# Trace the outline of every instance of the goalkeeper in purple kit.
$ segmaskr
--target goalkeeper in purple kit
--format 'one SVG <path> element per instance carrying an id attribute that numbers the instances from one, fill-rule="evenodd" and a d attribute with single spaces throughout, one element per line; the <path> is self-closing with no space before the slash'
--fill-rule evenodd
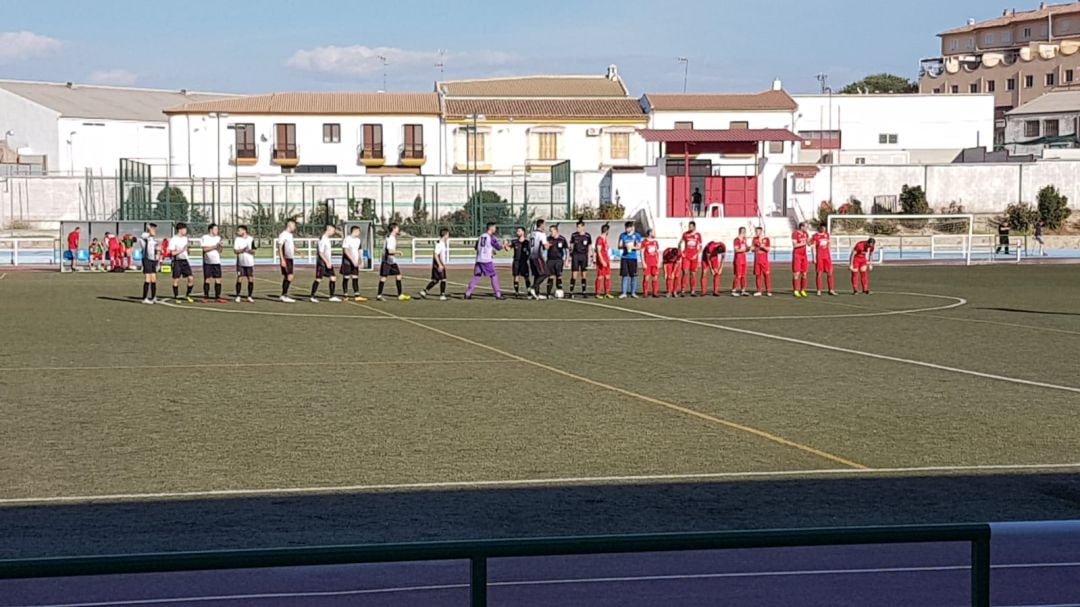
<path id="1" fill-rule="evenodd" d="M 489 277 L 496 299 L 504 299 L 501 293 L 498 278 L 493 259 L 496 251 L 502 250 L 503 246 L 495 235 L 496 229 L 496 223 L 488 223 L 485 231 L 479 238 L 476 245 L 476 260 L 474 268 L 474 274 L 465 292 L 465 300 L 470 299 L 481 277 Z"/>

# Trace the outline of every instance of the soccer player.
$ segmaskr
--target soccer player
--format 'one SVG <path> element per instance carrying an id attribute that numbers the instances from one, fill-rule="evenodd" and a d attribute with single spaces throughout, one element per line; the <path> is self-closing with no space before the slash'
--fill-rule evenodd
<path id="1" fill-rule="evenodd" d="M 355 225 L 350 228 L 349 234 L 342 239 L 342 260 L 341 264 L 342 288 L 344 300 L 350 299 L 349 290 L 349 282 L 351 279 L 353 294 L 352 299 L 357 302 L 366 302 L 367 298 L 361 296 L 359 288 L 359 276 L 362 263 L 362 245 L 360 236 L 361 232 L 360 227 Z"/>
<path id="2" fill-rule="evenodd" d="M 156 224 L 150 222 L 139 240 L 143 252 L 142 261 L 142 269 L 144 280 L 142 289 L 143 303 L 148 304 L 156 303 L 158 261 L 160 256 L 161 247 L 156 238 Z"/>
<path id="3" fill-rule="evenodd" d="M 609 250 L 609 235 L 610 225 L 606 223 L 601 227 L 601 233 L 598 237 L 595 244 L 595 257 L 597 268 L 596 275 L 595 290 L 597 299 L 607 298 L 612 300 L 611 287 L 611 258 Z"/>
<path id="4" fill-rule="evenodd" d="M 547 297 L 538 292 L 541 284 L 547 280 L 547 268 L 545 258 L 548 247 L 547 237 L 544 230 L 545 222 L 542 218 L 535 221 L 535 229 L 530 236 L 530 266 L 533 278 L 533 284 L 529 291 L 529 297 L 544 301 Z"/>
<path id="5" fill-rule="evenodd" d="M 670 247 L 663 250 L 662 257 L 666 286 L 666 296 L 670 298 L 676 297 L 681 279 L 681 251 L 676 247 Z"/>
<path id="6" fill-rule="evenodd" d="M 81 230 L 77 225 L 67 236 L 67 250 L 70 256 L 71 265 L 70 266 L 71 271 L 75 271 L 76 267 Z"/>
<path id="7" fill-rule="evenodd" d="M 707 287 L 706 276 L 712 276 L 712 296 L 720 296 L 720 282 L 726 254 L 726 247 L 723 242 L 717 241 L 711 241 L 704 248 L 702 256 L 701 285 L 701 292 L 703 297 L 706 293 Z"/>
<path id="8" fill-rule="evenodd" d="M 289 219 L 283 232 L 279 234 L 277 240 L 278 254 L 280 258 L 280 265 L 282 277 L 282 285 L 280 301 L 286 303 L 293 303 L 296 301 L 288 295 L 291 284 L 294 279 L 294 264 L 295 248 L 294 233 L 296 229 L 296 223 L 294 219 Z"/>
<path id="9" fill-rule="evenodd" d="M 122 246 L 117 235 L 110 233 L 105 233 L 105 243 L 107 255 L 106 259 L 109 263 L 109 271 L 113 271 L 121 267 Z"/>
<path id="10" fill-rule="evenodd" d="M 734 280 L 732 288 L 732 296 L 747 296 L 747 254 L 749 249 L 746 237 L 746 227 L 740 227 L 736 238 L 733 243 L 733 260 Z"/>
<path id="11" fill-rule="evenodd" d="M 214 301 L 218 303 L 226 303 L 225 299 L 221 298 L 222 284 L 222 271 L 220 254 L 223 248 L 221 243 L 222 241 L 217 224 L 211 223 L 208 227 L 208 233 L 200 239 L 200 245 L 202 252 L 202 260 L 204 281 L 203 288 L 204 294 L 203 303 Z M 210 286 L 212 280 L 214 285 L 214 299 L 210 299 Z"/>
<path id="12" fill-rule="evenodd" d="M 525 227 L 518 227 L 516 230 L 516 238 L 508 243 L 512 250 L 513 259 L 512 262 L 512 273 L 515 298 L 520 298 L 520 280 L 524 279 L 526 289 L 531 290 L 529 259 L 530 251 L 529 241 Z"/>
<path id="13" fill-rule="evenodd" d="M 771 250 L 771 242 L 769 238 L 765 236 L 763 228 L 759 226 L 755 230 L 755 235 L 752 241 L 752 248 L 754 252 L 754 270 L 756 282 L 756 287 L 755 298 L 764 294 L 772 298 L 771 281 L 771 263 L 769 259 L 769 254 Z"/>
<path id="14" fill-rule="evenodd" d="M 123 270 L 133 269 L 133 251 L 136 241 L 135 237 L 129 233 L 125 233 L 121 240 L 123 260 Z"/>
<path id="15" fill-rule="evenodd" d="M 255 257 L 254 252 L 256 248 L 254 239 L 248 232 L 247 225 L 238 225 L 234 239 L 234 251 L 236 258 L 235 302 L 240 304 L 242 280 L 247 280 L 247 293 L 246 302 L 254 303 L 253 297 Z"/>
<path id="16" fill-rule="evenodd" d="M 807 275 L 809 267 L 808 251 L 807 251 L 809 235 L 808 234 L 806 223 L 802 222 L 798 226 L 797 230 L 792 235 L 793 252 L 792 261 L 793 283 L 793 293 L 796 298 L 803 298 L 807 297 L 806 291 L 807 283 Z"/>
<path id="17" fill-rule="evenodd" d="M 331 240 L 337 233 L 336 227 L 332 224 L 326 224 L 323 234 L 318 241 L 317 246 L 316 274 L 311 288 L 310 299 L 311 303 L 318 303 L 317 294 L 322 278 L 329 278 L 329 302 L 339 302 L 343 300 L 336 296 L 336 273 L 332 261 L 332 253 L 333 245 Z"/>
<path id="18" fill-rule="evenodd" d="M 383 294 L 387 278 L 391 276 L 395 278 L 399 301 L 409 301 L 411 297 L 403 293 L 401 272 L 395 257 L 400 254 L 397 248 L 397 239 L 400 229 L 398 223 L 391 223 L 388 227 L 387 235 L 384 242 L 384 247 L 380 264 L 380 277 L 377 296 L 377 301 L 384 301 Z"/>
<path id="19" fill-rule="evenodd" d="M 105 251 L 104 247 L 99 239 L 93 238 L 89 246 L 89 269 L 96 271 L 104 271 L 104 259 Z"/>
<path id="20" fill-rule="evenodd" d="M 572 299 L 576 280 L 580 280 L 582 298 L 586 297 L 587 274 L 589 257 L 593 242 L 591 235 L 585 229 L 585 221 L 579 220 L 576 225 L 576 231 L 570 237 L 571 265 L 570 295 Z"/>
<path id="21" fill-rule="evenodd" d="M 869 273 L 872 269 L 872 256 L 876 247 L 876 241 L 873 237 L 867 240 L 859 242 L 853 247 L 850 258 L 851 281 L 854 295 L 859 293 L 859 280 L 861 279 L 861 289 L 864 294 L 871 294 L 869 283 Z"/>
<path id="22" fill-rule="evenodd" d="M 687 284 L 689 281 L 689 293 L 690 297 L 696 297 L 695 279 L 700 267 L 700 262 L 702 242 L 702 236 L 696 229 L 696 222 L 690 221 L 687 231 L 683 233 L 679 244 L 682 254 L 682 267 L 683 273 L 680 294 L 687 291 Z"/>
<path id="23" fill-rule="evenodd" d="M 811 239 L 814 256 L 815 272 L 817 295 L 822 296 L 822 274 L 826 274 L 829 295 L 836 296 L 834 281 L 833 263 L 831 255 L 830 240 L 830 235 L 827 230 L 825 223 L 821 223 Z"/>
<path id="24" fill-rule="evenodd" d="M 552 297 L 553 286 L 560 296 L 563 291 L 563 282 L 562 278 L 565 261 L 565 255 L 569 245 L 566 239 L 558 233 L 557 225 L 552 225 L 549 229 L 547 253 L 547 297 Z"/>
<path id="25" fill-rule="evenodd" d="M 181 303 L 185 300 L 189 303 L 194 303 L 191 293 L 193 289 L 194 280 L 188 257 L 188 253 L 190 245 L 187 233 L 187 225 L 181 222 L 175 225 L 175 235 L 169 241 L 169 254 L 172 259 L 172 285 L 173 297 L 176 303 Z M 179 285 L 181 278 L 186 278 L 186 294 L 184 300 L 179 297 Z"/>
<path id="26" fill-rule="evenodd" d="M 660 296 L 659 278 L 659 271 L 661 260 L 661 248 L 659 243 L 654 236 L 654 230 L 650 228 L 646 233 L 646 235 L 641 244 L 642 259 L 644 263 L 643 286 L 643 295 L 647 297 L 651 296 L 657 298 Z"/>
<path id="27" fill-rule="evenodd" d="M 636 234 L 634 222 L 626 221 L 624 233 L 619 236 L 619 248 L 622 253 L 620 263 L 620 271 L 622 286 L 620 300 L 628 297 L 637 298 L 636 289 L 637 277 L 638 255 L 642 239 L 640 234 Z"/>
<path id="28" fill-rule="evenodd" d="M 493 259 L 496 252 L 504 248 L 495 234 L 497 229 L 495 222 L 488 222 L 485 231 L 479 238 L 476 244 L 476 258 L 473 276 L 466 290 L 464 298 L 469 301 L 481 277 L 490 277 L 491 287 L 497 300 L 506 299 L 502 296 L 498 278 Z"/>
<path id="29" fill-rule="evenodd" d="M 431 279 L 425 288 L 420 290 L 419 295 L 420 299 L 426 299 L 429 290 L 438 285 L 440 290 L 440 300 L 444 301 L 448 300 L 446 295 L 447 267 L 449 260 L 450 249 L 449 246 L 449 229 L 443 227 L 440 231 L 440 237 L 435 246 L 432 263 L 431 275 Z M 517 291 L 516 275 L 515 277 L 515 291 Z M 523 236 L 523 230 L 519 228 L 519 233 Z"/>

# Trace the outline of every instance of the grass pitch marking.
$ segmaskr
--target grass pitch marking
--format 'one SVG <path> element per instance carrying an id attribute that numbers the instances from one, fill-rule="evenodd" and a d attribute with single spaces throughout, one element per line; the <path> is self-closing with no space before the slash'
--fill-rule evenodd
<path id="1" fill-rule="evenodd" d="M 802 444 L 762 430 L 710 415 L 702 412 L 585 377 L 496 348 L 422 323 L 362 304 L 353 304 L 387 315 L 406 323 L 463 343 L 487 350 L 525 364 L 531 365 L 562 376 L 597 387 L 706 421 L 750 434 L 784 446 L 790 447 L 814 456 L 855 469 L 866 469 L 867 466 L 846 458 Z"/>
<path id="2" fill-rule="evenodd" d="M 276 496 L 299 496 L 344 493 L 441 490 L 465 490 L 489 488 L 516 488 L 542 486 L 575 486 L 702 481 L 789 479 L 857 476 L 864 478 L 871 476 L 905 476 L 919 474 L 944 475 L 970 473 L 1043 472 L 1080 471 L 1080 462 L 1075 463 L 975 465 L 875 468 L 837 468 L 769 471 L 641 475 L 495 480 L 426 482 L 384 484 L 204 490 L 164 492 L 130 493 L 14 498 L 0 498 L 0 506 L 10 506 L 61 503 L 127 502 L 146 500 Z"/>
<path id="3" fill-rule="evenodd" d="M 411 365 L 445 365 L 468 364 L 510 364 L 516 362 L 503 359 L 491 359 L 489 360 L 456 360 L 452 361 L 442 360 L 420 361 L 413 360 L 397 361 L 366 361 L 344 362 L 339 360 L 320 362 L 286 362 L 250 363 L 198 364 L 142 365 L 132 366 L 49 366 L 27 367 L 0 367 L 0 372 L 33 372 L 56 371 L 92 371 L 190 368 L 207 369 L 224 368 L 228 369 L 237 368 L 307 367 L 334 366 L 388 366 Z"/>
<path id="4" fill-rule="evenodd" d="M 794 338 L 713 323 L 666 316 L 645 311 L 586 301 L 570 300 L 572 303 L 600 307 L 648 317 L 665 319 L 703 327 L 707 327 L 729 332 L 763 338 L 841 353 L 916 366 L 1010 383 L 1080 394 L 1080 388 L 1017 378 L 948 366 L 927 362 L 857 350 Z"/>

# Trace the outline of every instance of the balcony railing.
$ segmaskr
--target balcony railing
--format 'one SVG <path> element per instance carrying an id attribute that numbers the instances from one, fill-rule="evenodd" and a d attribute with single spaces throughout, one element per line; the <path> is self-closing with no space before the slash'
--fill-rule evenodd
<path id="1" fill-rule="evenodd" d="M 253 165 L 258 163 L 258 152 L 255 144 L 240 146 L 234 146 L 231 155 L 231 163 L 234 165 Z"/>
<path id="2" fill-rule="evenodd" d="M 367 166 L 383 166 L 385 163 L 384 149 L 382 143 L 378 144 L 371 144 L 361 145 L 357 147 L 357 151 L 358 163 Z"/>
<path id="3" fill-rule="evenodd" d="M 426 161 L 426 146 L 423 144 L 401 144 L 398 148 L 399 158 L 400 164 L 404 166 L 418 166 L 423 165 Z"/>
<path id="4" fill-rule="evenodd" d="M 299 154 L 298 147 L 294 144 L 275 145 L 272 151 L 272 163 L 282 166 L 296 166 L 299 161 Z"/>

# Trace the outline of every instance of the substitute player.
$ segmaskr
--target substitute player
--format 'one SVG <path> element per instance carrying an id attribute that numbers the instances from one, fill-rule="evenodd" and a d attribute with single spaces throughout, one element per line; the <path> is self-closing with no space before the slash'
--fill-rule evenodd
<path id="1" fill-rule="evenodd" d="M 679 244 L 682 254 L 682 266 L 683 274 L 681 283 L 680 296 L 687 291 L 687 286 L 689 282 L 689 292 L 690 297 L 696 297 L 696 276 L 700 269 L 700 261 L 702 244 L 703 240 L 701 235 L 696 229 L 696 222 L 691 221 L 688 226 L 688 230 L 683 233 Z"/>
<path id="2" fill-rule="evenodd" d="M 545 231 L 545 220 L 537 219 L 535 223 L 535 229 L 530 236 L 530 267 L 533 278 L 533 284 L 529 291 L 530 298 L 534 298 L 538 300 L 545 300 L 546 296 L 538 292 L 542 284 L 547 281 L 546 253 L 549 245 Z"/>
<path id="3" fill-rule="evenodd" d="M 861 289 L 864 294 L 871 295 L 869 284 L 869 272 L 872 271 L 872 257 L 876 247 L 876 241 L 873 237 L 867 240 L 859 242 L 853 247 L 850 258 L 851 281 L 854 295 L 859 293 L 859 282 L 861 279 Z"/>
<path id="4" fill-rule="evenodd" d="M 809 267 L 808 244 L 809 237 L 806 222 L 801 222 L 796 231 L 792 235 L 793 254 L 792 259 L 793 287 L 793 293 L 796 298 L 803 298 L 807 297 L 806 289 L 807 285 L 807 275 Z"/>
<path id="5" fill-rule="evenodd" d="M 194 280 L 188 257 L 189 241 L 187 234 L 187 225 L 181 222 L 176 224 L 174 237 L 169 240 L 169 254 L 172 259 L 172 282 L 173 298 L 176 303 L 181 303 L 185 301 L 189 303 L 194 303 L 191 293 L 193 289 Z M 186 295 L 182 300 L 179 295 L 179 285 L 182 278 L 186 278 Z"/>
<path id="6" fill-rule="evenodd" d="M 254 303 L 253 297 L 255 257 L 254 253 L 256 248 L 254 239 L 249 233 L 246 225 L 241 225 L 237 227 L 233 243 L 237 261 L 235 291 L 235 303 L 242 302 L 241 293 L 242 281 L 247 281 L 247 293 L 246 302 Z"/>
<path id="7" fill-rule="evenodd" d="M 488 277 L 496 300 L 506 299 L 502 296 L 494 261 L 495 252 L 504 249 L 495 234 L 497 230 L 496 223 L 488 222 L 485 231 L 478 239 L 476 245 L 476 259 L 473 276 L 466 290 L 464 297 L 467 300 L 472 298 L 472 294 L 476 287 L 481 277 Z"/>
<path id="8" fill-rule="evenodd" d="M 586 297 L 586 287 L 589 256 L 593 242 L 592 236 L 586 231 L 584 221 L 579 220 L 576 225 L 576 229 L 570 239 L 571 273 L 569 297 L 573 298 L 573 293 L 575 289 L 575 281 L 580 279 L 582 299 Z"/>
<path id="9" fill-rule="evenodd" d="M 449 260 L 450 249 L 449 244 L 449 229 L 443 227 L 440 231 L 440 237 L 435 246 L 433 256 L 430 282 L 418 294 L 421 299 L 427 299 L 428 291 L 439 285 L 440 297 L 440 301 L 446 301 L 447 297 L 445 293 L 446 289 L 447 273 L 447 267 Z"/>
<path id="10" fill-rule="evenodd" d="M 276 243 L 280 260 L 280 266 L 282 278 L 282 285 L 280 301 L 286 303 L 293 303 L 296 301 L 289 296 L 289 291 L 291 284 L 294 279 L 294 266 L 295 248 L 294 233 L 296 229 L 296 224 L 295 220 L 289 219 L 286 224 L 285 229 L 278 236 Z"/>
<path id="11" fill-rule="evenodd" d="M 160 258 L 161 246 L 156 239 L 156 224 L 150 222 L 139 240 L 143 252 L 142 261 L 142 269 L 144 277 L 143 290 L 143 303 L 150 304 L 156 303 L 158 262 Z"/>
<path id="12" fill-rule="evenodd" d="M 709 275 L 712 279 L 712 296 L 720 296 L 722 270 L 726 255 L 726 247 L 723 242 L 717 241 L 710 241 L 704 248 L 702 255 L 701 286 L 701 292 L 703 297 L 707 291 L 707 284 L 706 280 Z"/>
<path id="13" fill-rule="evenodd" d="M 222 241 L 217 224 L 211 223 L 208 227 L 208 233 L 200 239 L 200 246 L 202 250 L 202 258 L 204 282 L 203 287 L 204 294 L 203 303 L 209 303 L 213 301 L 217 303 L 228 303 L 221 297 L 222 283 L 221 252 L 223 248 Z M 211 281 L 213 282 L 214 294 L 213 300 L 210 296 Z"/>
<path id="14" fill-rule="evenodd" d="M 327 224 L 324 229 L 324 233 L 318 241 L 317 246 L 316 274 L 311 288 L 310 299 L 311 303 L 318 303 L 317 294 L 322 278 L 329 278 L 329 302 L 341 302 L 342 300 L 336 296 L 336 273 L 332 261 L 332 239 L 336 234 L 336 227 L 331 224 Z"/>
<path id="15" fill-rule="evenodd" d="M 654 236 L 654 230 L 650 228 L 646 233 L 646 235 L 641 244 L 642 261 L 644 265 L 643 284 L 643 295 L 647 297 L 651 296 L 657 299 L 660 295 L 659 277 L 661 258 L 661 248 L 659 243 Z"/>
<path id="16" fill-rule="evenodd" d="M 601 233 L 596 240 L 594 253 L 597 267 L 595 286 L 596 298 L 599 299 L 603 298 L 612 299 L 611 286 L 611 258 L 609 246 L 609 237 L 610 225 L 606 223 L 601 226 Z"/>
<path id="17" fill-rule="evenodd" d="M 733 243 L 733 260 L 734 280 L 732 288 L 732 296 L 747 296 L 747 256 L 749 248 L 746 236 L 746 227 L 740 227 L 736 238 Z"/>
<path id="18" fill-rule="evenodd" d="M 822 296 L 822 274 L 826 274 L 829 295 L 836 296 L 834 280 L 833 261 L 831 256 L 830 235 L 825 224 L 823 223 L 818 226 L 817 232 L 810 238 L 814 256 L 816 287 L 818 296 Z"/>
<path id="19" fill-rule="evenodd" d="M 563 282 L 562 278 L 566 253 L 569 248 L 567 240 L 559 234 L 557 225 L 552 225 L 549 230 L 549 234 L 547 238 L 547 261 L 546 265 L 547 273 L 547 297 L 553 297 L 553 286 L 559 296 L 563 293 Z"/>
<path id="20" fill-rule="evenodd" d="M 508 243 L 512 250 L 512 275 L 515 298 L 520 298 L 520 283 L 523 278 L 527 292 L 531 289 L 529 258 L 530 249 L 528 236 L 524 227 L 518 227 L 516 230 L 516 237 Z"/>
<path id="21" fill-rule="evenodd" d="M 391 276 L 395 278 L 397 292 L 399 301 L 409 301 L 411 297 L 403 293 L 401 272 L 395 257 L 400 254 L 397 248 L 397 237 L 400 231 L 398 223 L 390 223 L 388 229 L 380 264 L 380 277 L 377 295 L 377 301 L 384 301 L 383 294 L 387 278 Z"/>
<path id="22" fill-rule="evenodd" d="M 362 242 L 360 237 L 361 231 L 360 227 L 355 225 L 350 228 L 349 234 L 342 239 L 342 260 L 341 264 L 342 292 L 345 300 L 350 300 L 349 285 L 351 280 L 353 294 L 352 299 L 357 302 L 366 302 L 367 298 L 361 296 L 359 288 L 359 276 L 362 263 Z"/>
<path id="23" fill-rule="evenodd" d="M 666 287 L 666 297 L 671 298 L 676 297 L 678 292 L 682 274 L 681 253 L 677 247 L 670 247 L 663 250 L 662 257 Z"/>
<path id="24" fill-rule="evenodd" d="M 641 241 L 641 235 L 635 232 L 634 222 L 629 221 L 625 223 L 625 232 L 620 234 L 619 247 L 622 254 L 620 262 L 620 271 L 622 286 L 620 300 L 628 297 L 637 298 L 636 289 L 638 264 Z"/>
<path id="25" fill-rule="evenodd" d="M 755 298 L 764 294 L 772 298 L 771 281 L 771 263 L 769 258 L 769 254 L 771 250 L 771 242 L 769 238 L 765 236 L 763 228 L 759 226 L 755 230 L 755 234 L 751 246 L 754 252 L 754 270 L 756 282 L 756 287 Z"/>

